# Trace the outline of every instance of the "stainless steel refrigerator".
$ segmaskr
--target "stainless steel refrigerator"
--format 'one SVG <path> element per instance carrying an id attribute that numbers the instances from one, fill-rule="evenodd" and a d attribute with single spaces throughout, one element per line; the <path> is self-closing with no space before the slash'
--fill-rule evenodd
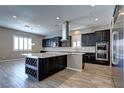
<path id="1" fill-rule="evenodd" d="M 115 87 L 120 88 L 124 87 L 124 6 L 122 5 L 119 5 L 115 6 L 114 14 L 113 15 L 112 26 L 112 30 L 110 31 L 112 31 L 111 35 L 112 41 L 111 45 L 112 43 L 111 49 L 112 47 L 112 56 L 111 54 L 112 62 L 112 76 L 114 83 Z"/>

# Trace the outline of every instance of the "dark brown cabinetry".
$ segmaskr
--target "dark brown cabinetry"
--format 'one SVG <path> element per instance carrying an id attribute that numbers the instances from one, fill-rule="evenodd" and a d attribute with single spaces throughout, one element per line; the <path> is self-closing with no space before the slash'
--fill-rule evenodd
<path id="1" fill-rule="evenodd" d="M 65 55 L 61 56 L 54 57 L 44 58 L 33 58 L 27 57 L 25 60 L 25 72 L 28 76 L 29 78 L 37 81 L 40 81 L 45 78 L 57 72 L 66 68 L 67 66 L 67 56 Z"/>
<path id="2" fill-rule="evenodd" d="M 109 42 L 110 40 L 110 30 L 103 30 L 101 31 L 97 31 L 94 33 L 82 34 L 81 38 L 82 44 L 82 46 L 95 46 L 96 44 L 96 42 Z"/>
<path id="3" fill-rule="evenodd" d="M 95 61 L 95 53 L 87 53 L 85 54 L 84 54 L 82 58 L 83 58 L 83 63 L 95 63 L 96 59 Z"/>
<path id="4" fill-rule="evenodd" d="M 87 34 L 82 34 L 81 38 L 82 44 L 82 46 L 95 46 L 96 42 L 96 34 L 94 33 L 89 33 Z"/>
<path id="5" fill-rule="evenodd" d="M 43 47 L 71 47 L 71 42 L 72 38 L 73 37 L 69 36 L 67 41 L 61 41 L 61 37 L 56 37 L 47 39 L 43 39 L 42 44 Z"/>
<path id="6" fill-rule="evenodd" d="M 110 40 L 110 30 L 104 30 L 100 31 L 96 31 L 96 42 L 109 42 Z"/>
<path id="7" fill-rule="evenodd" d="M 48 76 L 53 74 L 63 69 L 65 69 L 65 68 L 67 65 L 67 56 L 57 56 L 59 57 L 54 57 L 45 59 L 46 61 L 45 66 L 46 64 L 46 69 L 45 70 L 46 76 Z"/>
<path id="8" fill-rule="evenodd" d="M 42 44 L 43 47 L 61 47 L 61 37 L 53 37 L 55 38 L 43 39 Z"/>
<path id="9" fill-rule="evenodd" d="M 83 58 L 83 64 L 85 65 L 85 63 L 100 64 L 101 65 L 109 65 L 109 61 L 102 61 L 96 60 L 96 54 L 94 53 L 87 53 L 85 54 L 84 54 L 82 58 Z M 84 66 L 84 67 L 85 67 L 85 66 Z"/>

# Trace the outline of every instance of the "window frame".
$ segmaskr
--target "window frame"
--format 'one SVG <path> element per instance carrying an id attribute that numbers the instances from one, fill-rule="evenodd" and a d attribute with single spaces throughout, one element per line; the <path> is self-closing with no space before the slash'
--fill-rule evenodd
<path id="1" fill-rule="evenodd" d="M 32 41 L 32 37 L 18 36 L 18 35 L 15 35 L 13 36 L 13 51 L 17 51 L 20 52 L 20 51 L 28 51 L 29 52 L 29 51 L 32 51 L 32 46 L 31 46 L 31 49 L 28 49 L 28 39 L 31 39 L 31 41 Z M 20 49 L 19 47 L 21 47 L 19 46 L 19 42 L 21 42 L 19 41 L 19 38 L 23 38 L 23 49 Z M 15 37 L 17 37 L 18 38 L 18 49 L 15 49 Z M 24 49 L 24 39 L 26 38 L 27 39 L 27 49 Z M 32 43 L 32 42 L 31 43 Z"/>

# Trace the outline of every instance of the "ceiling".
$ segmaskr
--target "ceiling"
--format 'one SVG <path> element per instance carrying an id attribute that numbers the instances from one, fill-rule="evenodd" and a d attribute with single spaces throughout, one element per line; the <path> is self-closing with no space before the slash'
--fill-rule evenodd
<path id="1" fill-rule="evenodd" d="M 49 5 L 27 5 L 18 5 L 14 6 L 14 5 L 9 6 L 5 6 L 1 5 L 0 8 L 0 27 L 4 27 L 14 29 L 21 31 L 28 32 L 36 34 L 48 36 L 53 35 L 60 35 L 62 30 L 62 23 L 67 20 L 70 22 L 70 30 L 86 28 L 91 27 L 104 25 L 108 25 L 111 23 L 111 19 L 113 14 L 114 8 L 116 6 L 112 5 L 99 5 L 95 6 L 85 5 L 63 5 L 64 6 L 56 5 L 51 6 Z M 60 17 L 60 19 L 56 21 L 56 17 Z M 98 18 L 98 21 L 95 21 L 96 18 Z M 13 17 L 16 16 L 16 18 Z"/>

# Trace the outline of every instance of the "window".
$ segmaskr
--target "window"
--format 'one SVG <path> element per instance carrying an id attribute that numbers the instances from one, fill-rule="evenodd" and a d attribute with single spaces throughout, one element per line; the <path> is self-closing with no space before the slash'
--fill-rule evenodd
<path id="1" fill-rule="evenodd" d="M 24 50 L 27 50 L 28 48 L 28 39 L 26 38 L 24 38 Z"/>
<path id="2" fill-rule="evenodd" d="M 23 37 L 20 37 L 19 40 L 19 50 L 23 50 Z"/>
<path id="3" fill-rule="evenodd" d="M 19 46 L 18 41 L 19 38 L 15 36 L 14 39 L 14 50 L 18 50 L 18 46 L 19 48 L 18 44 Z"/>
<path id="4" fill-rule="evenodd" d="M 14 36 L 14 50 L 21 51 L 33 50 L 32 49 L 32 39 L 30 38 L 17 36 Z"/>

